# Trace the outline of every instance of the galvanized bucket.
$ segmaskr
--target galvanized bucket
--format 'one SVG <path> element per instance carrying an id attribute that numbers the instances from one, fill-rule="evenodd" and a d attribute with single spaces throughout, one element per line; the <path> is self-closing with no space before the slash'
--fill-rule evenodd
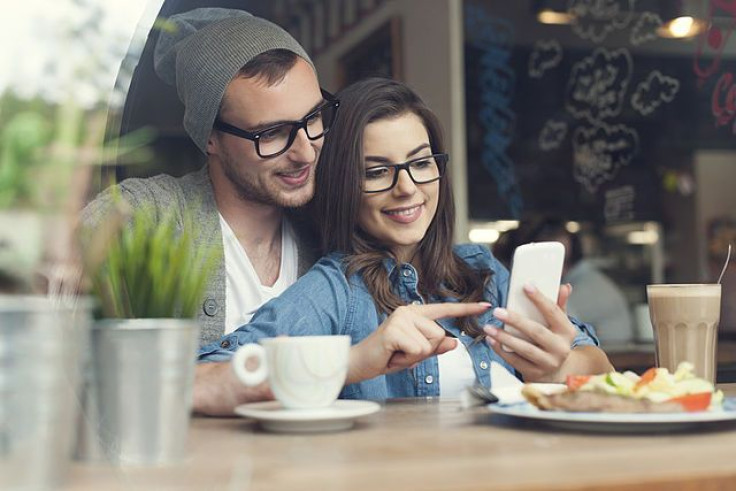
<path id="1" fill-rule="evenodd" d="M 116 465 L 157 465 L 179 463 L 184 458 L 190 417 L 196 352 L 199 344 L 199 326 L 196 320 L 182 319 L 113 319 L 96 322 L 92 327 L 90 359 L 85 378 L 85 404 L 77 455 L 84 460 L 103 460 Z"/>
<path id="2" fill-rule="evenodd" d="M 75 432 L 75 416 L 79 408 L 82 353 L 86 351 L 90 322 L 89 309 L 85 307 L 61 306 L 46 297 L 0 295 L 0 489 L 49 489 L 57 487 L 62 483 L 72 455 Z"/>

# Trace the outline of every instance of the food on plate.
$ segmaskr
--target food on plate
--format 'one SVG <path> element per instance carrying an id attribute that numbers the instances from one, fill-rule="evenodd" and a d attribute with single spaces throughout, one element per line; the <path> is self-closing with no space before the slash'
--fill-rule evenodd
<path id="1" fill-rule="evenodd" d="M 531 384 L 526 384 L 521 392 L 529 402 L 543 410 L 558 410 L 574 412 L 656 413 L 689 412 L 704 411 L 719 407 L 723 399 L 723 393 L 715 389 L 712 383 L 694 375 L 692 363 L 682 362 L 672 375 L 666 368 L 651 368 L 640 376 L 632 372 L 610 372 L 606 374 L 589 376 L 568 376 L 566 389 L 558 393 L 546 394 L 537 389 Z"/>

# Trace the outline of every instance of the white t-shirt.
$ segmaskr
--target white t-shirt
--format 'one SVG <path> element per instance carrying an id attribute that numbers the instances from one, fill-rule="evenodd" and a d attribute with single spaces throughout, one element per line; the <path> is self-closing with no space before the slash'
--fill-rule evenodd
<path id="1" fill-rule="evenodd" d="M 298 251 L 293 230 L 286 220 L 282 223 L 282 239 L 281 262 L 278 278 L 273 286 L 263 286 L 250 260 L 230 227 L 222 216 L 219 215 L 224 245 L 224 261 L 226 273 L 226 307 L 225 334 L 231 333 L 250 320 L 259 307 L 271 299 L 278 296 L 287 288 L 296 281 L 298 269 Z"/>
<path id="2" fill-rule="evenodd" d="M 459 398 L 466 387 L 475 383 L 476 378 L 471 357 L 463 343 L 458 340 L 456 348 L 438 356 L 440 388 L 440 397 L 445 398 Z"/>

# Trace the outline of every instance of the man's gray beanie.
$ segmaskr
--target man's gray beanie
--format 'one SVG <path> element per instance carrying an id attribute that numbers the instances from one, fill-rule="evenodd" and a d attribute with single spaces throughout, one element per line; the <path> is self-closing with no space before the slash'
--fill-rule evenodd
<path id="1" fill-rule="evenodd" d="M 162 26 L 154 53 L 154 66 L 159 77 L 168 84 L 175 85 L 180 99 L 185 106 L 184 127 L 201 152 L 206 153 L 206 145 L 226 87 L 238 71 L 248 62 L 261 53 L 275 49 L 284 49 L 294 53 L 313 65 L 308 55 L 297 41 L 288 33 L 276 24 L 241 10 L 218 8 L 201 8 L 170 16 Z"/>

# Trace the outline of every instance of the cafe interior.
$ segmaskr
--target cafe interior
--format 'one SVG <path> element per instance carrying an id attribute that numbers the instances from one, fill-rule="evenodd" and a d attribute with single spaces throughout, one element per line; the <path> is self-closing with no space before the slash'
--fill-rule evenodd
<path id="1" fill-rule="evenodd" d="M 567 247 L 563 280 L 572 284 L 569 312 L 594 326 L 602 348 L 617 371 L 641 375 L 656 364 L 656 341 L 647 298 L 647 285 L 721 283 L 721 304 L 715 344 L 715 382 L 728 398 L 736 395 L 736 261 L 728 259 L 736 238 L 736 40 L 736 2 L 729 0 L 152 0 L 137 2 L 135 20 L 106 55 L 118 61 L 99 125 L 107 142 L 148 131 L 145 154 L 120 152 L 88 172 L 87 201 L 113 181 L 165 173 L 178 177 L 201 167 L 204 160 L 182 126 L 184 109 L 175 91 L 156 76 L 152 56 L 161 19 L 202 6 L 241 9 L 280 25 L 300 43 L 313 60 L 322 87 L 333 94 L 364 77 L 379 76 L 406 82 L 435 111 L 444 127 L 456 208 L 455 243 L 483 243 L 511 270 L 514 247 L 524 243 L 560 239 Z M 24 450 L 11 426 L 17 408 L 0 399 L 0 489 L 554 489 L 736 489 L 734 417 L 709 420 L 618 420 L 536 419 L 489 412 L 484 403 L 427 399 L 386 401 L 372 414 L 349 417 L 320 428 L 283 420 L 193 417 L 176 426 L 144 432 L 122 428 L 118 450 L 137 443 L 148 452 L 158 437 L 180 451 L 129 463 L 98 448 L 101 440 L 80 422 L 90 414 L 89 395 L 81 394 L 67 414 L 45 420 L 46 432 Z M 2 362 L 11 342 L 0 339 L 0 396 L 11 377 L 12 364 Z M 62 420 L 74 432 L 58 443 L 51 431 Z M 17 428 L 33 426 L 42 417 L 30 410 Z M 118 383 L 130 389 L 123 397 L 139 398 L 120 372 Z M 91 0 L 74 4 L 74 8 L 102 8 Z M 129 420 L 130 425 L 153 424 L 146 419 Z M 591 270 L 597 283 L 585 283 Z M 63 448 L 74 448 L 68 460 Z"/>
<path id="2" fill-rule="evenodd" d="M 736 232 L 736 198 L 730 188 L 736 177 L 734 86 L 729 64 L 735 53 L 725 34 L 722 46 L 714 48 L 707 37 L 730 18 L 717 2 L 638 0 L 632 8 L 634 19 L 625 28 L 609 25 L 578 26 L 570 17 L 566 0 L 492 1 L 278 1 L 268 2 L 169 0 L 161 5 L 162 16 L 206 5 L 245 8 L 286 28 L 310 52 L 323 86 L 333 93 L 352 82 L 368 76 L 385 76 L 406 82 L 421 95 L 444 123 L 457 209 L 456 242 L 486 243 L 508 267 L 512 255 L 501 246 L 513 243 L 513 230 L 559 221 L 575 239 L 581 257 L 606 277 L 627 312 L 607 329 L 596 325 L 599 338 L 617 368 L 642 370 L 653 364 L 653 335 L 647 308 L 646 285 L 656 283 L 705 283 L 717 280 Z M 123 106 L 115 122 L 123 133 L 147 126 L 157 128 L 154 166 L 118 165 L 116 179 L 165 173 L 182 174 L 202 165 L 181 124 L 183 109 L 175 94 L 154 75 L 150 42 L 143 48 Z M 730 263 L 722 280 L 724 298 L 719 326 L 719 381 L 736 382 L 736 307 L 725 299 L 736 297 L 736 267 Z M 601 98 L 611 97 L 612 104 L 599 114 L 570 102 L 569 92 L 585 79 L 583 60 L 624 72 Z M 608 126 L 599 136 L 592 133 L 591 121 L 602 121 Z M 626 151 L 602 150 L 620 138 Z M 591 155 L 586 141 L 602 147 Z"/>

